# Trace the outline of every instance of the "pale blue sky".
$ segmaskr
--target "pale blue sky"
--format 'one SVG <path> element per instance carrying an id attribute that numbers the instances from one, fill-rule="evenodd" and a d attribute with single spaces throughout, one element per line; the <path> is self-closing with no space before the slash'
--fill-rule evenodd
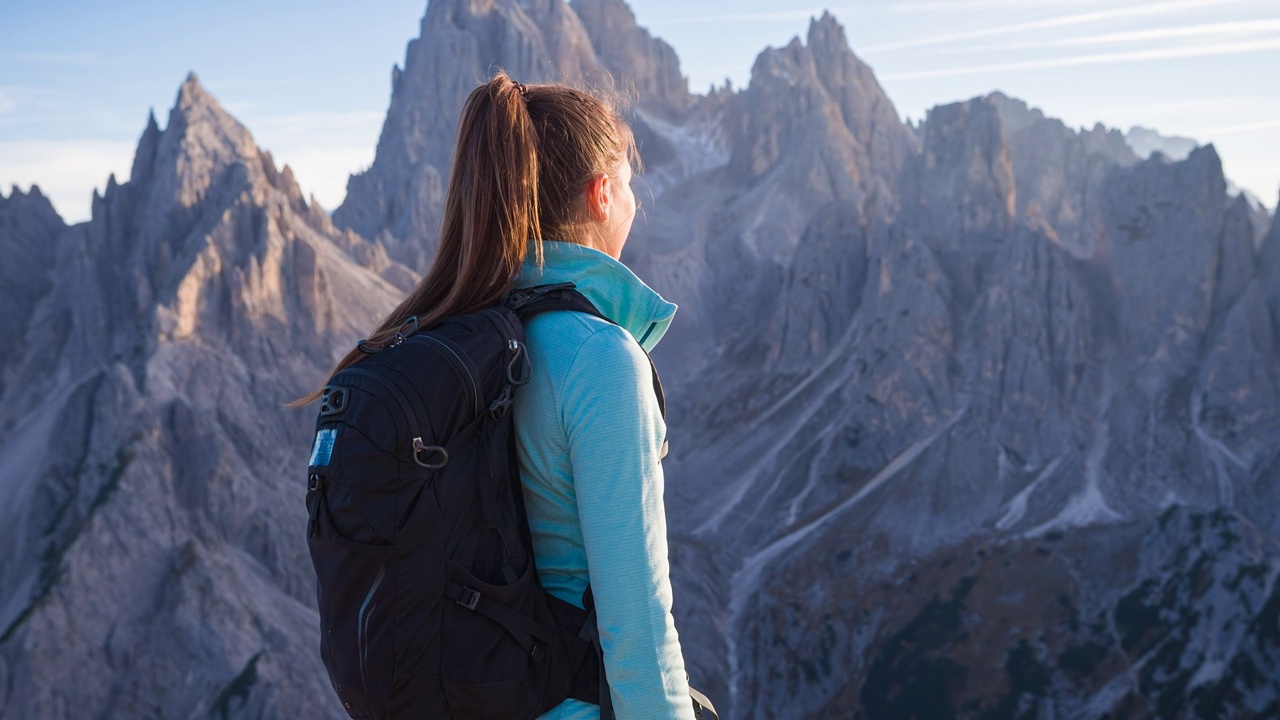
<path id="1" fill-rule="evenodd" d="M 198 2 L 175 0 L 0 0 L 0 189 L 38 183 L 70 222 L 86 219 L 92 188 L 101 188 L 112 171 L 123 181 L 150 107 L 162 124 L 186 73 L 193 69 L 209 89 L 329 210 L 341 203 L 347 175 L 369 165 L 389 98 L 391 66 L 403 62 L 405 44 L 417 35 L 426 0 L 203 0 Z M 903 118 L 920 118 L 933 105 L 1001 90 L 1077 127 L 1101 123 L 1122 129 L 1138 124 L 1216 144 L 1229 177 L 1274 207 L 1280 186 L 1280 12 L 1278 0 L 861 0 L 832 0 L 829 8 L 844 27 L 855 52 L 872 66 Z M 702 93 L 728 76 L 738 88 L 747 84 L 753 59 L 766 46 L 780 46 L 804 32 L 823 4 L 772 0 L 632 0 L 638 20 L 677 49 L 692 90 Z"/>

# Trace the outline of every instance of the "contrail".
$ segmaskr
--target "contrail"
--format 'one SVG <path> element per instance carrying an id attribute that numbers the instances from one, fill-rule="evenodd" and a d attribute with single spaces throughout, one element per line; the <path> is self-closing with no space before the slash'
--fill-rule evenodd
<path id="1" fill-rule="evenodd" d="M 945 51 L 954 53 L 985 52 L 1000 50 L 1036 49 L 1047 47 L 1063 47 L 1114 44 L 1207 36 L 1222 39 L 1229 37 L 1250 37 L 1272 34 L 1280 30 L 1280 19 L 1266 19 L 1202 24 L 1100 34 L 1091 34 L 1059 39 L 1008 43 L 996 45 L 987 43 Z"/>
<path id="2" fill-rule="evenodd" d="M 1059 16 L 1044 19 L 945 34 L 862 47 L 862 54 L 942 44 L 965 40 L 1004 35 L 1032 30 L 1066 27 L 1122 18 L 1161 15 L 1182 11 L 1206 8 L 1218 9 L 1230 4 L 1251 3 L 1255 0 L 1175 0 L 1167 2 L 1162 2 Z"/>
<path id="3" fill-rule="evenodd" d="M 880 76 L 884 80 L 904 80 L 949 77 L 994 72 L 1081 66 L 1090 65 L 1240 54 L 1280 49 L 1280 37 L 1251 42 L 1220 43 L 1207 45 L 1151 49 L 1135 51 L 1086 55 L 1039 60 L 1033 60 L 952 68 L 942 68 L 924 71 L 888 74 Z"/>

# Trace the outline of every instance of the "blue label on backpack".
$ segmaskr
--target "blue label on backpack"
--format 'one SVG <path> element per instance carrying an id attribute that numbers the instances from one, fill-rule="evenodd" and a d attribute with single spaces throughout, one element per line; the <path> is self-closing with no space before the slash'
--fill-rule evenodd
<path id="1" fill-rule="evenodd" d="M 308 466 L 327 466 L 330 461 L 337 435 L 337 428 L 323 428 L 317 432 L 314 442 Z"/>

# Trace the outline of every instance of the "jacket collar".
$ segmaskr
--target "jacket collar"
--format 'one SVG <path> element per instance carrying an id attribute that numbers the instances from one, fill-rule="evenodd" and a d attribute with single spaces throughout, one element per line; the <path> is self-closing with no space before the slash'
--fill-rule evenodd
<path id="1" fill-rule="evenodd" d="M 543 241 L 544 264 L 540 269 L 532 257 L 526 259 L 516 283 L 517 287 L 570 282 L 605 316 L 629 332 L 647 352 L 654 347 L 669 328 L 677 306 L 664 299 L 635 275 L 628 267 L 604 253 L 585 246 L 567 242 Z"/>

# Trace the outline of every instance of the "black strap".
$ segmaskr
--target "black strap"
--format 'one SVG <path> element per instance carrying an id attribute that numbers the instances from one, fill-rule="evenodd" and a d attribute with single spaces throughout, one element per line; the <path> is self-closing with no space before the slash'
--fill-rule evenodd
<path id="1" fill-rule="evenodd" d="M 522 318 L 522 322 L 535 315 L 552 311 L 573 311 L 591 315 L 616 325 L 614 321 L 603 314 L 570 282 L 515 290 L 507 299 L 507 305 Z M 662 416 L 666 418 L 666 404 L 664 390 L 656 366 L 648 352 L 644 351 L 650 365 L 654 390 Z"/>
<path id="2" fill-rule="evenodd" d="M 608 683 L 601 639 L 599 633 L 596 610 L 592 590 L 589 584 L 583 593 L 582 602 L 588 613 L 579 636 L 583 639 L 589 641 L 597 654 L 599 670 L 599 696 L 600 720 L 614 720 L 615 716 L 613 711 L 611 694 Z"/>
<path id="3" fill-rule="evenodd" d="M 545 646 L 551 644 L 551 633 L 545 626 L 502 604 L 484 596 L 480 591 L 449 581 L 445 589 L 445 595 L 461 605 L 484 615 L 500 625 L 516 640 L 535 661 L 539 661 L 541 651 L 535 641 L 541 641 Z"/>

